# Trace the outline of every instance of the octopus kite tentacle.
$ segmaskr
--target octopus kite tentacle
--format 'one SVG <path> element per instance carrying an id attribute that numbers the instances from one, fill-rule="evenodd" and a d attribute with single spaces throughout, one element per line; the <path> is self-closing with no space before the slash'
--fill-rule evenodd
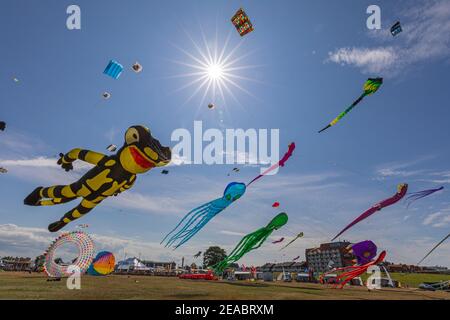
<path id="1" fill-rule="evenodd" d="M 223 197 L 214 200 L 192 210 L 165 236 L 161 243 L 167 241 L 165 247 L 173 245 L 175 249 L 177 248 L 189 240 L 213 218 L 228 207 L 229 205 L 243 196 L 248 186 L 258 179 L 279 167 L 284 166 L 286 161 L 291 157 L 295 147 L 295 143 L 290 143 L 288 150 L 280 160 L 247 184 L 236 182 L 229 183 L 225 189 Z"/>
<path id="2" fill-rule="evenodd" d="M 227 257 L 216 265 L 214 269 L 217 274 L 222 273 L 225 268 L 230 264 L 234 262 L 239 260 L 244 254 L 252 250 L 259 248 L 266 239 L 267 239 L 268 235 L 263 228 L 262 228 L 244 237 Z"/>
<path id="3" fill-rule="evenodd" d="M 183 222 L 189 218 L 189 220 L 185 227 L 189 226 L 189 221 L 190 221 L 197 215 L 203 213 L 208 210 L 212 202 L 210 202 L 203 205 L 192 210 L 186 215 L 183 218 L 163 239 L 161 242 L 161 244 L 165 241 L 167 237 L 177 230 L 177 229 Z M 178 231 L 177 234 L 183 231 L 184 229 Z"/>
<path id="4" fill-rule="evenodd" d="M 386 255 L 386 251 L 382 251 L 376 260 L 371 261 L 363 265 L 351 266 L 340 268 L 334 269 L 326 273 L 322 274 L 320 278 L 323 284 L 323 279 L 325 275 L 330 273 L 341 272 L 344 272 L 334 278 L 337 283 L 335 284 L 334 288 L 338 287 L 341 289 L 349 282 L 353 279 L 367 272 L 367 271 L 371 266 L 379 264 L 384 261 Z"/>
<path id="5" fill-rule="evenodd" d="M 217 214 L 215 211 L 210 211 L 207 209 L 196 212 L 184 226 L 167 241 L 166 247 L 172 245 L 177 240 L 181 239 L 180 243 L 174 247 L 178 247 L 183 241 L 183 243 L 192 237 L 199 230 L 211 219 Z"/>
<path id="6" fill-rule="evenodd" d="M 179 239 L 182 239 L 179 243 L 174 246 L 174 250 L 189 240 L 201 229 L 217 214 L 213 213 L 202 217 L 201 221 L 193 228 L 189 230 L 186 231 L 174 240 L 175 241 Z M 173 242 L 172 241 L 169 245 L 173 244 Z"/>
<path id="7" fill-rule="evenodd" d="M 189 240 L 213 218 L 225 209 L 232 203 L 241 197 L 245 193 L 246 187 L 244 183 L 231 182 L 225 189 L 223 197 L 214 200 L 192 210 L 178 223 L 176 227 L 167 234 L 161 242 L 162 243 L 168 239 L 165 246 L 174 246 L 175 250 L 177 248 Z"/>
<path id="8" fill-rule="evenodd" d="M 273 231 L 278 229 L 287 223 L 288 219 L 287 214 L 283 212 L 274 217 L 269 224 L 265 227 L 259 229 L 254 232 L 249 234 L 242 238 L 238 244 L 228 256 L 217 264 L 212 267 L 217 275 L 221 273 L 229 266 L 228 265 L 239 260 L 243 256 L 250 251 L 257 249 L 261 246 L 272 233 Z"/>
<path id="9" fill-rule="evenodd" d="M 410 193 L 410 194 L 405 200 L 407 203 L 407 208 L 414 202 L 427 196 L 439 191 L 443 190 L 444 188 L 442 185 L 441 187 L 433 189 L 424 190 L 412 193 Z"/>

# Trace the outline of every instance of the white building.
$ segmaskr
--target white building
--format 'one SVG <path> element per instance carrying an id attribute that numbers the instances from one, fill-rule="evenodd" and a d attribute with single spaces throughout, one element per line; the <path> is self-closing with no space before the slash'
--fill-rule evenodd
<path id="1" fill-rule="evenodd" d="M 150 271 L 151 269 L 152 268 L 148 267 L 142 263 L 139 259 L 134 257 L 135 258 L 129 258 L 123 261 L 119 261 L 116 267 L 116 270 L 121 271 Z"/>

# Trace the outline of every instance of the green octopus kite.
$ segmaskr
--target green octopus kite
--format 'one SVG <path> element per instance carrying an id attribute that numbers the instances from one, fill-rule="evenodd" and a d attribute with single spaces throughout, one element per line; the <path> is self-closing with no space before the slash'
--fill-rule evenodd
<path id="1" fill-rule="evenodd" d="M 340 114 L 325 127 L 318 132 L 320 133 L 326 130 L 327 129 L 334 125 L 349 112 L 360 102 L 362 101 L 364 97 L 372 94 L 376 92 L 379 88 L 383 82 L 383 78 L 369 78 L 364 85 L 364 92 L 358 99 L 353 102 L 351 106 L 350 106 Z"/>
<path id="2" fill-rule="evenodd" d="M 231 253 L 223 260 L 213 266 L 214 271 L 216 274 L 220 274 L 232 263 L 236 262 L 241 258 L 247 253 L 260 247 L 271 234 L 273 231 L 278 229 L 287 223 L 288 219 L 287 214 L 283 212 L 274 217 L 267 226 L 259 229 L 254 232 L 247 235 L 243 238 L 241 240 Z"/>

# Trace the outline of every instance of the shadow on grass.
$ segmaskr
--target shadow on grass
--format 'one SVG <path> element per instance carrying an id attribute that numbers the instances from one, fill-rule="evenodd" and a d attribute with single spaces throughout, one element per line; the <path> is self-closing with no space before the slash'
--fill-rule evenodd
<path id="1" fill-rule="evenodd" d="M 236 286 L 251 287 L 270 287 L 270 285 L 261 283 L 248 283 L 230 282 L 218 282 L 221 283 L 232 286 Z"/>
<path id="2" fill-rule="evenodd" d="M 310 294 L 315 294 L 317 293 L 312 293 L 315 291 L 322 291 L 322 289 L 318 288 L 300 287 L 294 286 L 276 285 L 276 286 L 268 284 L 262 283 L 249 283 L 229 282 L 220 282 L 231 286 L 252 287 L 266 288 L 270 287 L 277 288 L 277 287 L 281 288 L 285 288 L 298 291 L 299 290 L 300 290 L 305 293 Z M 313 291 L 313 292 L 307 292 L 309 291 Z"/>
<path id="3" fill-rule="evenodd" d="M 178 299 L 195 298 L 202 298 L 207 297 L 210 295 L 207 293 L 181 293 L 177 294 L 167 296 L 169 297 L 172 297 Z"/>
<path id="4" fill-rule="evenodd" d="M 323 289 L 319 288 L 308 287 L 292 286 L 278 285 L 278 287 L 293 289 L 299 290 L 316 291 L 323 291 Z"/>

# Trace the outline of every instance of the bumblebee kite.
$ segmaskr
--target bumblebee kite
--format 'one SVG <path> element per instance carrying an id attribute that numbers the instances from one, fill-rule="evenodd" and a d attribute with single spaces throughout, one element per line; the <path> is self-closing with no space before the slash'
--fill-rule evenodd
<path id="1" fill-rule="evenodd" d="M 50 224 L 48 228 L 50 232 L 56 232 L 72 221 L 81 217 L 90 211 L 106 198 L 120 193 L 132 187 L 136 179 L 137 174 L 144 173 L 153 168 L 167 165 L 171 159 L 171 152 L 170 148 L 162 146 L 158 140 L 153 138 L 149 129 L 142 126 L 132 126 L 125 132 L 125 142 L 115 155 L 109 156 L 92 151 L 76 148 L 65 154 L 60 154 L 60 158 L 57 163 L 67 171 L 74 169 L 72 163 L 77 159 L 90 163 L 95 166 L 77 181 L 69 185 L 58 185 L 46 188 L 38 187 L 24 199 L 24 204 L 34 206 L 54 205 L 69 202 L 81 196 L 82 200 L 79 205 L 65 214 L 60 220 Z"/>

